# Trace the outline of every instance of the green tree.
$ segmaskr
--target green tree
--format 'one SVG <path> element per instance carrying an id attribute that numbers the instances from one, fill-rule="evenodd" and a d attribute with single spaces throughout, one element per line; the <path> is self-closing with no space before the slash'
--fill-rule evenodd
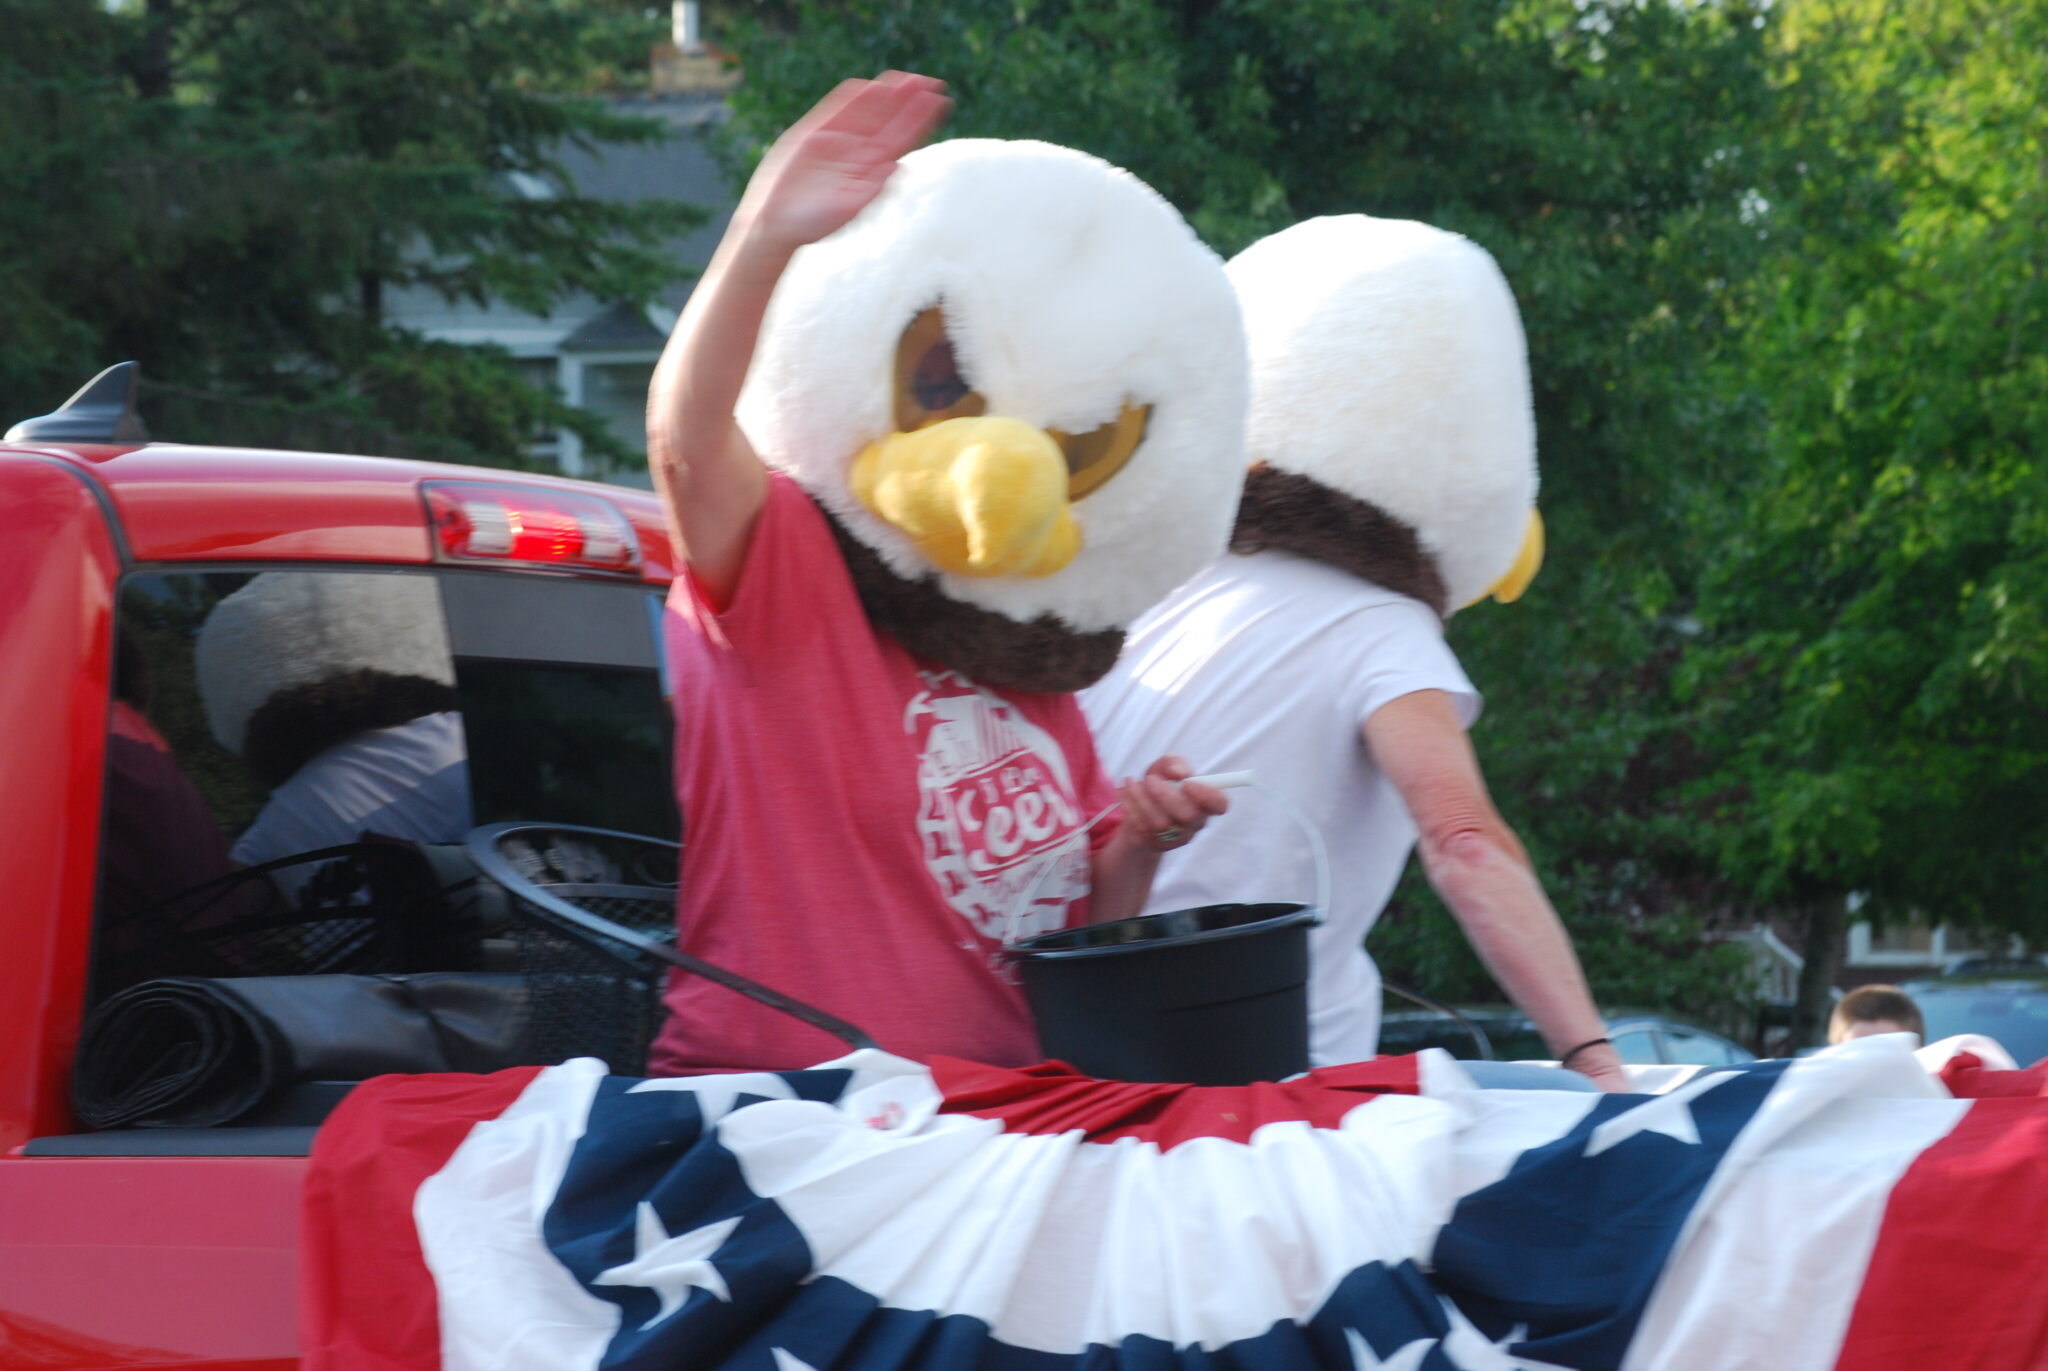
<path id="1" fill-rule="evenodd" d="M 74 385 L 94 369 L 98 328 L 66 299 L 78 282 L 94 283 L 102 264 L 131 257 L 143 249 L 136 232 L 121 221 L 117 183 L 103 169 L 104 160 L 122 144 L 128 103 L 115 75 L 118 36 L 114 20 L 97 7 L 77 0 L 15 0 L 7 12 L 8 43 L 0 46 L 0 240 L 0 315 L 7 319 L 8 345 L 0 350 L 0 393 L 14 414 L 35 413 L 52 384 L 69 375 Z"/>
<path id="2" fill-rule="evenodd" d="M 1864 916 L 1977 924 L 2039 938 L 2048 934 L 2048 868 L 2038 830 L 2048 799 L 2048 257 L 2048 11 L 2041 0 L 1801 0 L 1787 15 L 1785 69 L 1810 174 L 1770 211 L 1772 270 L 1760 276 L 1739 380 L 1762 400 L 1762 459 L 1729 506 L 1700 610 L 1708 630 L 1686 671 L 1717 761 L 1697 790 L 1726 870 L 1753 893 L 1809 912 L 1810 960 L 1830 969 L 1838 954 L 1845 897 L 1865 893 Z M 1824 970 L 1802 998 L 1801 1034 L 1817 1038 L 1826 1009 Z"/>
<path id="3" fill-rule="evenodd" d="M 1702 765 L 1672 683 L 1705 544 L 1685 510 L 1742 460 L 1728 398 L 1709 373 L 1756 248 L 1743 197 L 1768 179 L 1764 134 L 1773 108 L 1763 4 L 1643 5 L 1612 0 L 1114 0 L 853 0 L 798 5 L 793 23 L 741 25 L 733 35 L 749 76 L 735 103 L 742 129 L 766 138 L 840 78 L 895 65 L 945 77 L 960 102 L 949 134 L 1042 138 L 1088 150 L 1129 168 L 1163 192 L 1222 253 L 1309 215 L 1349 212 L 1419 218 L 1466 234 L 1495 254 L 1518 293 L 1530 339 L 1553 557 L 1529 600 L 1510 610 L 1474 608 L 1453 622 L 1454 641 L 1491 701 L 1478 743 L 1508 816 L 1526 837 L 1607 998 L 1699 1009 L 1727 1008 L 1743 994 L 1739 957 L 1702 948 L 1691 922 L 1731 900 L 1678 790 Z M 1432 896 L 1412 882 L 1374 943 L 1389 971 L 1455 996 L 1491 992 Z"/>
<path id="4" fill-rule="evenodd" d="M 621 115 L 588 92 L 617 59 L 623 10 L 592 0 L 270 0 L 148 0 L 110 12 L 86 0 L 15 0 L 32 38 L 0 58 L 0 109 L 18 117 L 0 151 L 0 183 L 15 191 L 0 210 L 0 242 L 9 248 L 4 298 L 30 326 L 0 372 L 0 398 L 15 415 L 38 412 L 110 359 L 136 357 L 157 381 L 231 400 L 210 414 L 216 431 L 178 437 L 237 439 L 236 429 L 336 421 L 426 454 L 517 464 L 540 425 L 569 424 L 601 455 L 629 455 L 595 422 L 518 379 L 507 357 L 433 344 L 392 326 L 384 302 L 398 288 L 426 288 L 453 300 L 498 300 L 542 314 L 577 294 L 640 301 L 680 274 L 663 240 L 699 221 L 698 211 L 671 203 L 607 204 L 575 195 L 554 160 L 564 146 L 651 140 L 660 126 Z"/>

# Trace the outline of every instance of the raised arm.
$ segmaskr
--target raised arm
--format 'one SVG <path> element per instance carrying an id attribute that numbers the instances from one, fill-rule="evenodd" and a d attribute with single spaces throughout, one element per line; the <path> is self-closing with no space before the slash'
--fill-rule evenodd
<path id="1" fill-rule="evenodd" d="M 1429 689 L 1402 696 L 1374 711 L 1362 728 L 1375 763 L 1398 788 L 1419 829 L 1419 849 L 1429 881 L 1446 903 L 1489 972 L 1536 1025 L 1552 1051 L 1561 1055 L 1606 1033 L 1566 931 L 1548 901 L 1521 844 L 1494 807 L 1474 753 L 1447 694 Z M 1570 1066 L 1610 1092 L 1631 1088 L 1614 1047 L 1603 1044 L 1575 1053 Z"/>
<path id="2" fill-rule="evenodd" d="M 846 80 L 776 141 L 757 170 L 658 363 L 649 392 L 648 443 L 650 466 L 665 503 L 672 537 L 707 593 L 722 603 L 737 579 L 767 488 L 767 471 L 736 423 L 734 413 L 773 290 L 796 250 L 831 234 L 854 218 L 882 190 L 901 156 L 923 143 L 951 109 L 941 81 L 891 71 L 874 80 Z"/>

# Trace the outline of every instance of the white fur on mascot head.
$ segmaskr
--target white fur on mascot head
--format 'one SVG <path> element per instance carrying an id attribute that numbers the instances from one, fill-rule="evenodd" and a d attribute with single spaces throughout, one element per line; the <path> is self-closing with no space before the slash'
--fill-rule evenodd
<path id="1" fill-rule="evenodd" d="M 1219 260 L 1160 196 L 1130 174 L 1071 149 L 1036 142 L 958 139 L 907 155 L 884 192 L 847 228 L 799 252 L 777 287 L 737 414 L 763 460 L 793 477 L 833 520 L 871 620 L 916 652 L 993 684 L 1036 690 L 1078 690 L 1109 669 L 1126 625 L 1225 549 L 1242 473 L 1247 377 L 1238 303 Z M 1034 522 L 1030 551 L 981 557 L 980 528 L 919 523 L 938 490 L 965 482 L 959 444 L 988 440 L 990 450 L 1033 444 L 1058 477 L 1044 521 Z M 985 502 L 1000 525 L 1019 482 L 1006 457 L 974 469 L 998 488 Z"/>
<path id="2" fill-rule="evenodd" d="M 1307 220 L 1247 247 L 1227 267 L 1243 308 L 1254 379 L 1247 447 L 1253 466 L 1234 547 L 1280 547 L 1340 564 L 1450 612 L 1491 592 L 1503 600 L 1519 596 L 1541 560 L 1534 422 L 1525 341 L 1512 293 L 1490 254 L 1465 238 L 1418 222 L 1347 215 Z"/>

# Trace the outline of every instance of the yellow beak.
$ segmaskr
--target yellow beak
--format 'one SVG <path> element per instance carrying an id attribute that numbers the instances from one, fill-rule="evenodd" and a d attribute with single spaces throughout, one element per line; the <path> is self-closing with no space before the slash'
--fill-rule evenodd
<path id="1" fill-rule="evenodd" d="M 898 432 L 861 450 L 849 473 L 852 492 L 871 512 L 905 533 L 936 566 L 958 575 L 1044 577 L 1065 568 L 1080 550 L 1080 534 L 1070 512 L 1068 464 L 1059 445 L 1042 430 L 1018 420 L 1000 417 L 961 417 L 910 432 Z"/>
<path id="2" fill-rule="evenodd" d="M 1545 551 L 1545 529 L 1539 513 L 1532 508 L 1525 530 L 1524 540 L 1511 567 L 1486 591 L 1499 603 L 1512 603 L 1524 593 L 1541 568 Z"/>

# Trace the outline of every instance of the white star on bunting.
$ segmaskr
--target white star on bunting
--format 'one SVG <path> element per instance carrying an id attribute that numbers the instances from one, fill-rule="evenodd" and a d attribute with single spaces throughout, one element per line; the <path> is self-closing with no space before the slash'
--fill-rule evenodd
<path id="1" fill-rule="evenodd" d="M 730 1113 L 741 1095 L 751 1095 L 767 1099 L 797 1099 L 797 1095 L 786 1079 L 776 1074 L 759 1073 L 677 1079 L 659 1079 L 644 1081 L 630 1088 L 627 1093 L 650 1093 L 662 1091 L 682 1091 L 694 1095 L 707 1124 L 714 1123 Z"/>
<path id="2" fill-rule="evenodd" d="M 811 1365 L 780 1347 L 771 1348 L 777 1371 L 816 1371 Z"/>
<path id="3" fill-rule="evenodd" d="M 641 1326 L 643 1331 L 668 1318 L 682 1305 L 691 1289 L 702 1288 L 721 1301 L 730 1302 L 731 1296 L 725 1280 L 710 1259 L 739 1225 L 739 1217 L 716 1222 L 675 1237 L 670 1235 L 650 1202 L 639 1203 L 636 1219 L 635 1257 L 632 1261 L 607 1270 L 595 1278 L 592 1284 L 637 1287 L 654 1291 L 661 1301 L 657 1314 Z"/>
<path id="4" fill-rule="evenodd" d="M 1701 1139 L 1690 1108 L 1690 1101 L 1732 1078 L 1726 1073 L 1703 1073 L 1679 1088 L 1654 1098 L 1596 1126 L 1590 1134 L 1583 1155 L 1594 1156 L 1637 1134 L 1648 1132 L 1660 1133 L 1684 1143 L 1699 1144 Z"/>
<path id="5" fill-rule="evenodd" d="M 1387 1360 L 1380 1359 L 1359 1331 L 1348 1327 L 1345 1332 L 1353 1360 L 1353 1371 L 1416 1371 L 1435 1343 L 1432 1338 L 1419 1338 L 1401 1347 Z"/>
<path id="6" fill-rule="evenodd" d="M 1569 1371 L 1565 1368 L 1515 1355 L 1508 1349 L 1528 1338 L 1529 1330 L 1526 1324 L 1516 1324 L 1499 1341 L 1490 1341 L 1463 1314 L 1457 1307 L 1446 1300 L 1445 1305 L 1452 1326 L 1441 1344 L 1446 1357 L 1465 1371 Z"/>

